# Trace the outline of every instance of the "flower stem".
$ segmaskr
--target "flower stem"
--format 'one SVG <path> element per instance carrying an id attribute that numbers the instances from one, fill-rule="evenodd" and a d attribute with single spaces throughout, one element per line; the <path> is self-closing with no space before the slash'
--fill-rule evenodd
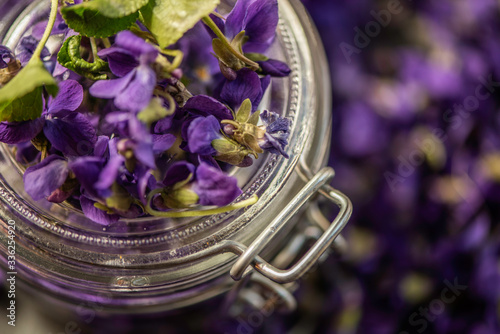
<path id="1" fill-rule="evenodd" d="M 97 53 L 98 51 L 96 42 L 95 38 L 91 37 L 89 38 L 90 40 L 91 48 L 92 50 L 93 60 L 94 64 L 98 59 L 100 59 Z"/>
<path id="2" fill-rule="evenodd" d="M 58 0 L 51 0 L 51 9 L 49 18 L 48 23 L 42 38 L 39 43 L 33 54 L 33 55 L 31 59 L 34 63 L 35 62 L 39 61 L 43 49 L 49 38 L 57 17 L 58 4 Z"/>
<path id="3" fill-rule="evenodd" d="M 111 43 L 109 39 L 110 38 L 103 38 L 101 39 L 105 47 L 105 48 L 109 48 L 111 47 Z"/>
<path id="4" fill-rule="evenodd" d="M 250 206 L 254 204 L 258 201 L 258 196 L 254 195 L 250 198 L 227 206 L 210 209 L 200 210 L 174 211 L 158 211 L 151 208 L 151 202 L 154 196 L 162 192 L 164 189 L 158 189 L 153 191 L 148 195 L 147 202 L 146 211 L 150 214 L 154 216 L 170 218 L 198 217 L 223 213 L 244 208 Z"/>
<path id="5" fill-rule="evenodd" d="M 247 65 L 253 70 L 255 71 L 259 69 L 259 64 L 249 59 L 242 54 L 236 50 L 234 48 L 230 43 L 226 37 L 215 23 L 209 16 L 205 16 L 202 20 L 214 33 L 221 41 L 228 50 L 236 57 Z"/>
<path id="6" fill-rule="evenodd" d="M 168 70 L 171 74 L 175 69 L 179 68 L 182 63 L 184 56 L 183 52 L 179 50 L 175 50 L 165 49 L 158 48 L 160 52 L 164 54 L 165 55 L 174 57 L 174 59 L 169 69 Z"/>

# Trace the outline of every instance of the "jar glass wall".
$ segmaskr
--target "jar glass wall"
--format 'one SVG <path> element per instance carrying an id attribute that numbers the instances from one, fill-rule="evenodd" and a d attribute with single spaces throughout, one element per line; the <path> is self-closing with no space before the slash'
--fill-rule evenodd
<path id="1" fill-rule="evenodd" d="M 39 292 L 70 305 L 77 305 L 83 301 L 98 301 L 109 311 L 148 312 L 171 310 L 198 303 L 227 291 L 235 284 L 228 273 L 237 256 L 219 245 L 228 240 L 247 245 L 255 239 L 302 188 L 304 183 L 295 169 L 301 159 L 314 171 L 325 165 L 328 157 L 331 124 L 328 71 L 321 44 L 313 26 L 299 1 L 280 1 L 280 21 L 277 39 L 272 49 L 272 57 L 287 61 L 293 71 L 289 78 L 274 79 L 261 107 L 291 118 L 293 127 L 287 151 L 291 159 L 264 154 L 250 169 L 235 168 L 232 172 L 238 179 L 244 192 L 240 199 L 248 198 L 255 194 L 259 196 L 259 202 L 250 208 L 209 217 L 189 219 L 146 218 L 122 221 L 105 228 L 90 221 L 78 210 L 67 204 L 54 204 L 43 201 L 35 202 L 24 191 L 22 180 L 23 167 L 15 161 L 10 147 L 2 145 L 0 149 L 0 213 L 2 233 L 0 246 L 2 266 L 6 268 L 8 222 L 15 222 L 17 235 L 16 244 L 18 278 Z M 13 48 L 25 32 L 35 23 L 46 17 L 47 1 L 0 1 L 0 35 L 1 43 Z M 286 244 L 290 229 L 285 228 L 260 255 L 269 260 Z"/>

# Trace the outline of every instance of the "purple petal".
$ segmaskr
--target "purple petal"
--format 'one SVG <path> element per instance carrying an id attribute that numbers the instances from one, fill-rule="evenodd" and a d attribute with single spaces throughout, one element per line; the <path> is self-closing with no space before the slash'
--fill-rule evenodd
<path id="1" fill-rule="evenodd" d="M 247 68 L 239 70 L 237 79 L 233 81 L 226 81 L 221 92 L 221 97 L 222 101 L 229 105 L 235 112 L 245 99 L 250 99 L 253 107 L 257 105 L 263 95 L 261 81 L 258 75 L 253 71 Z"/>
<path id="2" fill-rule="evenodd" d="M 128 123 L 128 127 L 129 137 L 134 140 L 138 142 L 146 142 L 150 144 L 152 143 L 152 138 L 150 134 L 149 128 L 143 123 L 136 118 L 138 117 L 130 117 Z"/>
<path id="3" fill-rule="evenodd" d="M 21 162 L 19 163 L 27 164 L 34 161 L 38 157 L 40 153 L 33 145 L 30 141 L 16 145 L 16 161 Z"/>
<path id="4" fill-rule="evenodd" d="M 53 76 L 56 77 L 64 75 L 69 70 L 63 66 L 58 62 L 56 62 L 54 69 L 52 73 Z"/>
<path id="5" fill-rule="evenodd" d="M 136 71 L 132 71 L 124 77 L 122 78 L 110 80 L 102 80 L 98 81 L 91 86 L 89 90 L 91 95 L 98 98 L 109 99 L 115 98 L 118 95 L 123 91 L 134 77 Z"/>
<path id="6" fill-rule="evenodd" d="M 143 142 L 139 142 L 134 151 L 134 156 L 143 164 L 153 169 L 157 168 L 156 167 L 154 154 L 153 149 L 153 147 L 151 143 Z"/>
<path id="7" fill-rule="evenodd" d="M 196 171 L 196 182 L 193 188 L 200 198 L 200 205 L 213 205 L 222 206 L 230 204 L 233 201 L 242 193 L 241 189 L 237 186 L 237 179 L 229 176 L 217 169 L 205 164 L 201 164 Z"/>
<path id="8" fill-rule="evenodd" d="M 29 141 L 38 135 L 42 130 L 45 122 L 45 118 L 39 118 L 31 121 L 21 122 L 0 122 L 0 142 L 8 144 L 16 144 L 23 143 Z"/>
<path id="9" fill-rule="evenodd" d="M 15 56 L 11 50 L 5 46 L 1 45 L 0 46 L 0 69 L 3 69 L 8 67 L 8 66 L 11 62 L 15 62 L 16 60 Z"/>
<path id="10" fill-rule="evenodd" d="M 205 117 L 212 115 L 221 120 L 227 119 L 232 121 L 233 116 L 229 109 L 225 105 L 213 98 L 209 96 L 203 95 L 198 95 L 189 99 L 185 105 L 183 109 L 184 110 L 193 114 Z"/>
<path id="11" fill-rule="evenodd" d="M 84 158 L 79 158 L 69 163 L 70 168 L 73 172 L 80 183 L 82 188 L 87 196 L 97 199 L 102 197 L 100 192 L 98 192 L 94 185 L 99 181 L 99 177 L 104 166 L 104 159 L 97 157 L 82 157 Z"/>
<path id="12" fill-rule="evenodd" d="M 166 133 L 167 132 L 171 130 L 174 120 L 174 115 L 172 115 L 164 118 L 157 122 L 154 128 L 154 132 L 158 134 Z"/>
<path id="13" fill-rule="evenodd" d="M 290 130 L 291 124 L 289 119 L 280 117 L 277 113 L 265 111 L 261 114 L 261 118 L 266 127 L 266 131 L 265 138 L 262 142 L 259 142 L 259 146 L 263 149 L 268 151 L 274 154 L 280 154 L 287 158 L 289 158 L 288 154 L 286 153 L 284 149 L 288 144 L 288 139 L 290 134 Z"/>
<path id="14" fill-rule="evenodd" d="M 117 179 L 120 168 L 123 164 L 125 160 L 123 156 L 119 155 L 114 155 L 108 162 L 100 174 L 98 182 L 94 185 L 96 189 L 104 190 L 110 188 Z"/>
<path id="15" fill-rule="evenodd" d="M 169 149 L 173 146 L 177 139 L 176 135 L 170 134 L 167 134 L 163 135 L 153 135 L 153 148 L 154 154 L 159 154 Z"/>
<path id="16" fill-rule="evenodd" d="M 105 116 L 106 123 L 107 122 L 111 124 L 115 123 L 128 122 L 131 118 L 131 117 L 130 113 L 126 112 L 120 112 L 116 111 L 118 112 L 111 112 Z"/>
<path id="17" fill-rule="evenodd" d="M 213 116 L 207 117 L 199 117 L 193 120 L 189 126 L 187 132 L 187 136 L 186 140 L 188 144 L 188 148 L 191 153 L 195 153 L 203 155 L 212 155 L 216 154 L 216 150 L 212 146 L 212 141 L 222 137 L 220 133 L 221 128 L 218 120 Z"/>
<path id="18" fill-rule="evenodd" d="M 110 215 L 94 206 L 95 202 L 82 195 L 80 198 L 80 202 L 82 210 L 86 217 L 99 224 L 106 226 L 116 222 L 120 219 L 120 216 L 115 214 Z"/>
<path id="19" fill-rule="evenodd" d="M 111 72 L 115 75 L 119 77 L 123 77 L 135 69 L 139 64 L 135 57 L 124 49 L 117 47 L 113 47 L 101 50 L 99 53 L 100 57 L 107 59 Z"/>
<path id="20" fill-rule="evenodd" d="M 199 164 L 206 164 L 215 168 L 219 170 L 221 170 L 221 168 L 218 163 L 215 159 L 214 157 L 207 155 L 198 155 L 198 160 Z"/>
<path id="21" fill-rule="evenodd" d="M 65 191 L 59 188 L 58 188 L 49 196 L 47 197 L 47 201 L 51 202 L 52 203 L 61 203 L 67 200 L 73 193 L 75 189 L 72 189 L 68 191 Z"/>
<path id="22" fill-rule="evenodd" d="M 107 158 L 108 155 L 109 157 L 108 147 L 110 139 L 106 136 L 99 136 L 97 139 L 94 149 L 94 156 L 105 158 Z"/>
<path id="23" fill-rule="evenodd" d="M 48 23 L 47 21 L 43 21 L 34 25 L 32 31 L 31 35 L 36 39 L 39 40 L 42 38 Z"/>
<path id="24" fill-rule="evenodd" d="M 155 177 L 151 174 L 151 170 L 145 166 L 137 166 L 136 169 L 135 173 L 137 178 L 137 189 L 139 197 L 139 199 L 144 203 L 142 204 L 146 204 L 146 194 L 148 186 L 151 182 L 156 182 Z"/>
<path id="25" fill-rule="evenodd" d="M 82 156 L 92 153 L 94 146 L 97 141 L 96 131 L 94 127 L 85 116 L 77 112 L 74 112 L 63 118 L 47 119 L 47 120 L 44 126 L 44 134 L 51 143 L 53 147 L 62 152 L 68 156 Z"/>
<path id="26" fill-rule="evenodd" d="M 244 26 L 246 22 L 247 12 L 249 7 L 251 3 L 255 2 L 255 0 L 238 0 L 226 20 L 225 27 L 225 35 L 231 40 L 243 30 L 244 30 Z"/>
<path id="27" fill-rule="evenodd" d="M 83 88 L 77 81 L 73 80 L 64 80 L 59 85 L 59 93 L 55 99 L 49 98 L 48 107 L 48 112 L 54 115 L 58 115 L 58 111 L 74 111 L 79 108 L 82 103 L 84 95 Z"/>
<path id="28" fill-rule="evenodd" d="M 35 200 L 40 200 L 48 196 L 57 189 L 64 184 L 69 172 L 68 163 L 64 158 L 55 155 L 51 155 L 35 166 L 27 168 L 23 177 L 26 192 Z"/>
<path id="29" fill-rule="evenodd" d="M 249 39 L 243 47 L 245 52 L 255 52 L 260 53 L 266 51 L 272 43 L 276 34 L 276 31 L 279 19 L 278 8 L 278 4 L 277 0 L 256 0 L 249 5 L 245 19 L 244 25 L 245 35 L 249 37 Z"/>
<path id="30" fill-rule="evenodd" d="M 258 62 L 261 68 L 263 73 L 266 74 L 270 75 L 274 77 L 284 77 L 288 76 L 291 72 L 291 70 L 286 63 L 280 61 L 278 60 L 271 59 L 262 62 Z"/>
<path id="31" fill-rule="evenodd" d="M 180 161 L 171 165 L 168 170 L 163 181 L 164 186 L 169 187 L 174 186 L 176 183 L 184 181 L 188 179 L 189 175 L 192 175 L 194 178 L 195 171 L 196 169 L 194 165 L 186 161 Z"/>
<path id="32" fill-rule="evenodd" d="M 115 44 L 124 49 L 131 52 L 135 56 L 138 58 L 141 58 L 141 64 L 149 64 L 153 63 L 156 59 L 159 53 L 159 51 L 150 44 L 146 42 L 141 38 L 135 35 L 129 31 L 122 31 L 116 36 Z"/>
<path id="33" fill-rule="evenodd" d="M 58 13 L 55 21 L 54 26 L 51 32 L 51 35 L 64 34 L 68 29 L 68 27 L 66 23 L 62 17 L 60 13 Z M 32 34 L 32 36 L 38 40 L 41 40 L 45 31 L 48 22 L 47 21 L 43 21 L 38 23 L 33 27 Z"/>
<path id="34" fill-rule="evenodd" d="M 130 72 L 135 74 L 134 78 L 129 83 L 122 92 L 117 95 L 114 102 L 118 108 L 135 112 L 140 111 L 147 107 L 151 100 L 156 83 L 157 80 L 155 72 L 148 66 L 140 65 L 135 72 Z"/>

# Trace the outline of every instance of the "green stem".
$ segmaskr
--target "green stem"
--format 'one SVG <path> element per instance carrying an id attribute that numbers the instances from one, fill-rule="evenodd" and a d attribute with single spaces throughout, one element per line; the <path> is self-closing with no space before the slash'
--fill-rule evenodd
<path id="1" fill-rule="evenodd" d="M 259 64 L 249 59 L 242 54 L 236 50 L 234 48 L 230 43 L 226 37 L 215 23 L 209 16 L 206 16 L 201 20 L 209 27 L 228 49 L 232 54 L 247 65 L 253 70 L 255 71 L 260 68 Z"/>
<path id="2" fill-rule="evenodd" d="M 215 11 L 211 13 L 213 14 L 211 15 L 213 15 L 223 20 L 224 21 L 226 21 L 226 18 L 222 15 L 219 13 Z"/>
<path id="3" fill-rule="evenodd" d="M 100 59 L 97 53 L 98 53 L 97 45 L 96 42 L 95 38 L 91 37 L 89 38 L 90 40 L 91 48 L 92 50 L 93 60 L 94 64 L 98 59 Z"/>
<path id="4" fill-rule="evenodd" d="M 51 0 L 51 9 L 49 18 L 47 26 L 43 36 L 34 52 L 32 57 L 30 61 L 36 62 L 40 60 L 41 54 L 49 38 L 57 17 L 58 5 L 58 0 Z"/>
<path id="5" fill-rule="evenodd" d="M 176 108 L 176 102 L 172 95 L 167 92 L 166 92 L 159 90 L 155 90 L 154 93 L 155 95 L 160 96 L 165 98 L 169 104 L 169 109 L 167 109 L 167 113 L 165 117 L 171 115 L 175 112 Z"/>
<path id="6" fill-rule="evenodd" d="M 168 70 L 171 74 L 175 69 L 179 68 L 182 63 L 184 56 L 183 52 L 179 50 L 162 49 L 158 47 L 159 51 L 165 55 L 174 57 L 174 59 L 169 69 Z"/>
<path id="7" fill-rule="evenodd" d="M 196 217 L 205 216 L 223 213 L 244 208 L 250 206 L 254 204 L 258 201 L 258 196 L 254 195 L 250 198 L 227 206 L 210 209 L 200 210 L 178 211 L 158 211 L 151 208 L 151 202 L 154 196 L 162 192 L 164 189 L 158 189 L 153 191 L 148 195 L 147 202 L 146 211 L 150 214 L 154 216 L 169 218 L 173 218 Z"/>
<path id="8" fill-rule="evenodd" d="M 112 46 L 110 42 L 109 38 L 103 38 L 101 39 L 105 47 L 106 48 L 110 48 Z"/>

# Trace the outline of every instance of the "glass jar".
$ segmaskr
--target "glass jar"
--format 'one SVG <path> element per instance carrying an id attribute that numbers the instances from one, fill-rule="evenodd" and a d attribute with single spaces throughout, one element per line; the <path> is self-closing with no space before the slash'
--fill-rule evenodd
<path id="1" fill-rule="evenodd" d="M 272 56 L 287 61 L 293 71 L 289 78 L 273 80 L 261 107 L 286 115 L 294 121 L 287 152 L 291 158 L 264 155 L 249 169 L 235 168 L 232 172 L 238 179 L 244 192 L 240 200 L 258 194 L 259 202 L 247 209 L 196 219 L 145 218 L 121 221 L 105 228 L 90 221 L 78 210 L 66 204 L 54 204 L 43 201 L 35 202 L 23 191 L 22 168 L 14 159 L 11 148 L 4 145 L 0 146 L 0 213 L 2 233 L 0 237 L 1 265 L 9 272 L 7 265 L 8 227 L 15 224 L 16 238 L 16 275 L 29 289 L 64 304 L 68 309 L 87 301 L 98 302 L 105 311 L 146 313 L 173 310 L 196 304 L 229 291 L 237 281 L 257 271 L 266 279 L 282 284 L 299 279 L 331 245 L 347 222 L 351 212 L 351 204 L 347 198 L 328 185 L 334 174 L 332 169 L 325 166 L 328 159 L 331 125 L 330 84 L 325 56 L 315 29 L 299 0 L 280 1 L 280 21 L 277 39 L 272 49 Z M 295 265 L 291 264 L 299 251 L 291 249 L 291 241 L 304 233 L 303 226 L 297 227 L 299 213 L 306 209 L 314 195 L 319 192 L 341 208 L 339 214 L 331 225 L 323 226 L 325 230 L 311 249 L 305 251 Z M 0 0 L 0 39 L 5 46 L 14 47 L 27 29 L 46 16 L 47 1 Z M 316 209 L 317 222 L 325 220 Z"/>

